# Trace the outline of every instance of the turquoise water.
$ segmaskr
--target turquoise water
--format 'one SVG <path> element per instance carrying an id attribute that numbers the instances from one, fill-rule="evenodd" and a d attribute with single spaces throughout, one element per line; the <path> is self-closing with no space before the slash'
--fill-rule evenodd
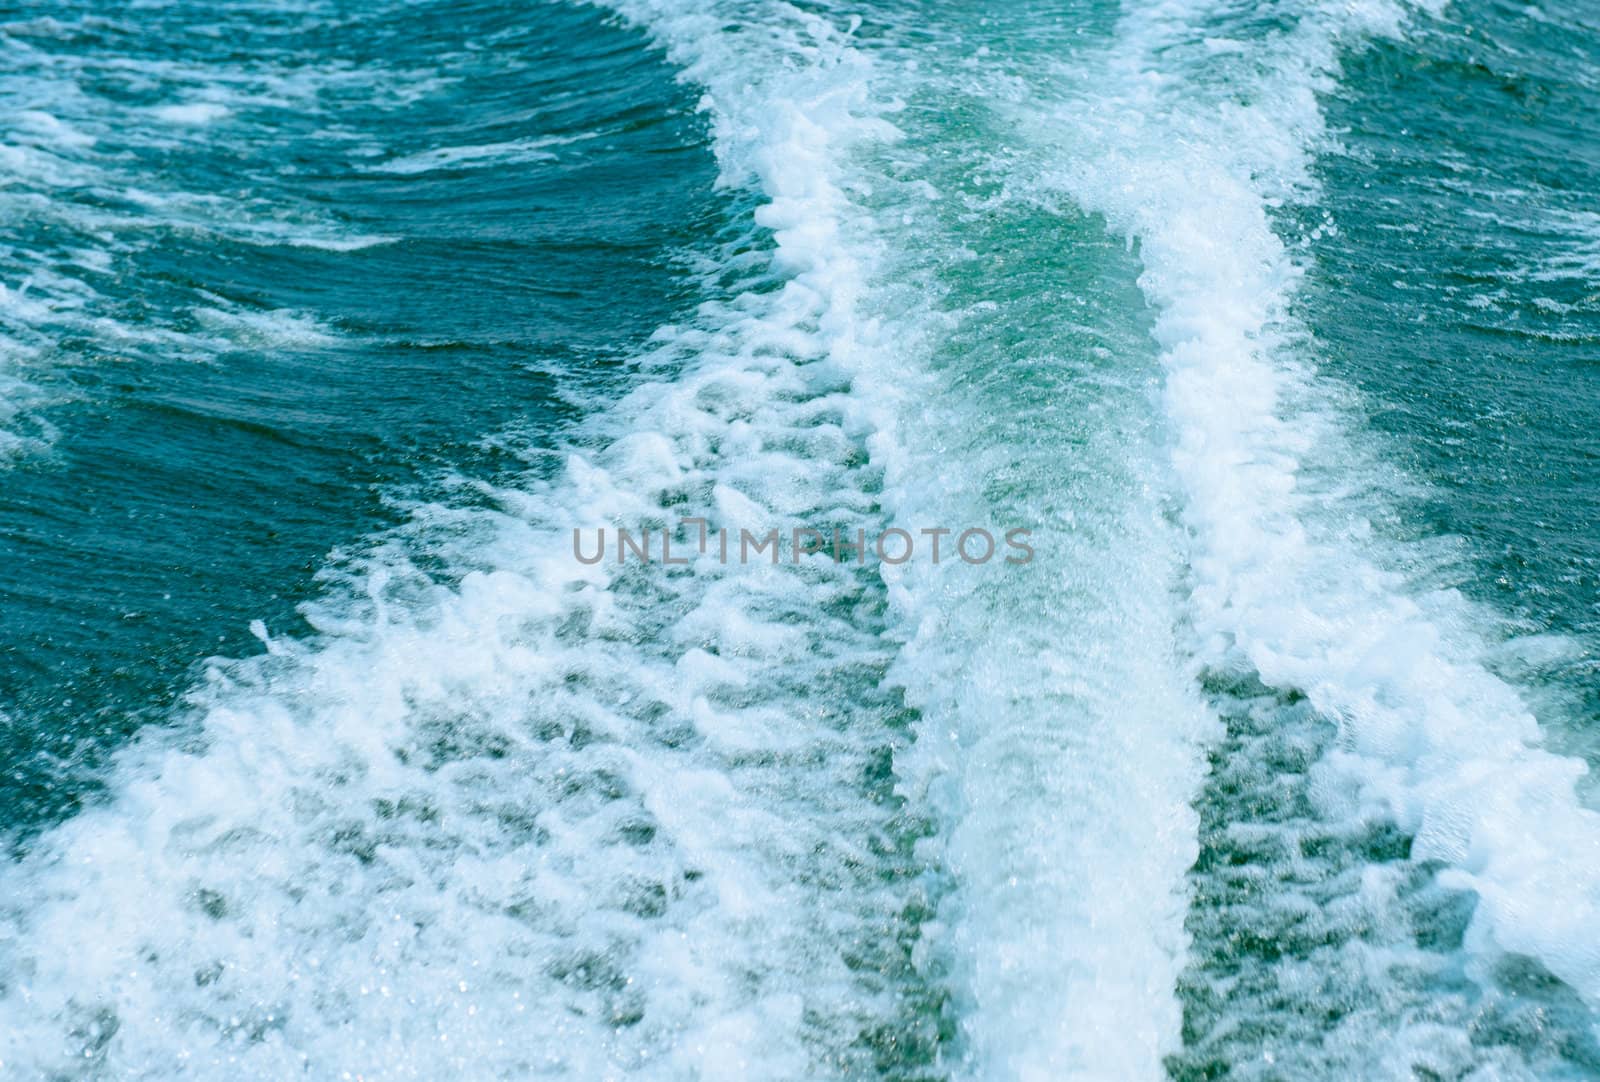
<path id="1" fill-rule="evenodd" d="M 1292 0 L 980 5 L 631 0 L 602 5 L 314 0 L 112 8 L 66 0 L 0 9 L 0 590 L 0 1077 L 26 1079 L 240 1078 L 1567 1079 L 1600 1078 L 1600 820 L 1587 765 L 1600 765 L 1600 480 L 1600 22 L 1580 5 Z M 1025 565 L 957 561 L 579 563 L 572 531 L 664 529 L 701 517 L 714 528 L 1030 529 L 1037 557 Z"/>
<path id="2" fill-rule="evenodd" d="M 356 550 L 453 471 L 493 477 L 509 459 L 493 438 L 509 428 L 545 434 L 574 413 L 574 398 L 603 391 L 629 350 L 686 302 L 673 262 L 711 213 L 711 170 L 689 94 L 671 84 L 634 34 L 595 29 L 592 15 L 557 9 L 531 26 L 494 7 L 348 11 L 181 8 L 116 19 L 62 6 L 40 19 L 7 12 L 5 99 L 23 117 L 4 198 L 12 210 L 5 240 L 8 287 L 44 312 L 13 305 L 6 320 L 15 374 L 46 404 L 16 424 L 17 434 L 51 439 L 8 462 L 3 501 L 7 600 L 0 613 L 6 656 L 4 773 L 17 781 L 6 817 L 25 828 L 72 811 L 106 755 L 144 724 L 167 717 L 207 656 L 252 653 L 251 619 L 289 635 L 305 629 L 294 607 L 318 592 L 314 578 L 332 550 Z M 410 161 L 441 146 L 559 145 L 442 162 Z M 219 115 L 175 123 L 157 112 L 195 102 Z M 503 42 L 502 53 L 473 53 L 481 38 Z M 602 292 L 632 302 L 619 313 Z"/>

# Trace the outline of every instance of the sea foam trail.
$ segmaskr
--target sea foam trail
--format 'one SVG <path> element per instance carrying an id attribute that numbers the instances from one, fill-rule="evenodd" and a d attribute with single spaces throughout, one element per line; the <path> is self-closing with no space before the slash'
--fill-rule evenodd
<path id="1" fill-rule="evenodd" d="M 5 874 L 0 915 L 0 1071 L 20 1077 L 531 1077 L 794 1078 L 869 1074 L 880 1060 L 933 1055 L 896 1028 L 919 1002 L 901 911 L 917 868 L 887 763 L 905 738 L 904 707 L 879 685 L 889 662 L 879 583 L 869 573 L 822 558 L 767 567 L 579 565 L 571 553 L 573 527 L 664 525 L 697 514 L 726 525 L 874 524 L 878 475 L 862 446 L 877 421 L 851 391 L 851 372 L 879 332 L 857 312 L 872 253 L 866 240 L 843 237 L 839 160 L 855 147 L 892 136 L 866 92 L 867 63 L 826 22 L 776 2 L 687 13 L 670 4 L 624 3 L 703 87 L 726 183 L 756 193 L 761 230 L 738 228 L 707 275 L 708 301 L 689 326 L 664 330 L 636 390 L 588 424 L 558 478 L 499 488 L 463 484 L 465 506 L 419 507 L 415 523 L 340 572 L 307 614 L 318 634 L 304 642 L 271 639 L 265 657 L 220 665 L 194 694 L 187 736 L 145 738 L 119 760 L 111 799 L 45 835 Z"/>
<path id="2" fill-rule="evenodd" d="M 1173 988 L 1183 956 L 1183 870 L 1193 858 L 1201 713 L 1173 656 L 1171 580 L 1178 566 L 1147 393 L 1154 357 L 1125 325 L 1084 329 L 1047 301 L 999 304 L 938 272 L 968 224 L 880 149 L 898 138 L 870 84 L 940 95 L 905 67 L 889 80 L 832 25 L 781 4 L 684 5 L 628 0 L 615 9 L 650 30 L 705 93 L 724 184 L 757 195 L 756 223 L 715 254 L 706 304 L 688 327 L 664 329 L 641 388 L 587 425 L 558 479 L 478 492 L 494 511 L 429 507 L 309 611 L 319 635 L 219 669 L 197 693 L 193 747 L 148 740 L 120 763 L 116 800 L 57 829 L 8 875 L 5 1012 L 14 1025 L 0 1059 L 26 1069 L 164 1075 L 349 1071 L 367 1077 L 645 1073 L 659 1077 L 1158 1077 L 1180 1023 Z M 1040 549 L 1029 570 L 947 561 L 886 576 L 820 560 L 772 568 L 575 566 L 569 528 L 667 523 L 698 514 L 716 525 L 1030 526 Z M 1037 320 L 1038 340 L 1007 345 L 1005 327 Z M 944 1050 L 945 1000 L 961 1035 Z M 453 568 L 439 583 L 421 565 Z"/>
<path id="3" fill-rule="evenodd" d="M 1139 374 L 1120 363 L 1143 352 L 1104 326 L 1071 333 L 1046 321 L 1029 322 L 1031 342 L 994 348 L 1029 299 L 966 315 L 936 372 L 966 392 L 917 399 L 923 431 L 905 435 L 906 452 L 888 473 L 885 499 L 906 520 L 1027 522 L 1037 562 L 1023 567 L 923 565 L 888 571 L 897 634 L 907 641 L 892 673 L 920 714 L 916 743 L 896 765 L 905 793 L 934 816 L 940 831 L 923 846 L 950 882 L 923 950 L 930 968 L 947 970 L 961 1037 L 952 1059 L 956 1078 L 1161 1079 L 1163 1058 L 1178 1047 L 1181 1018 L 1173 987 L 1186 958 L 1184 873 L 1196 857 L 1196 818 L 1190 804 L 1204 771 L 1198 746 L 1211 727 L 1178 660 L 1173 621 L 1176 545 L 1163 509 L 1164 472 L 1154 457 Z"/>
<path id="4" fill-rule="evenodd" d="M 1196 817 L 1189 804 L 1203 774 L 1198 746 L 1211 727 L 1176 656 L 1173 586 L 1179 567 L 1176 537 L 1164 515 L 1168 473 L 1158 454 L 1148 390 L 1157 369 L 1137 322 L 1137 297 L 1120 296 L 1091 314 L 1054 300 L 1064 284 L 1050 277 L 1053 252 L 1018 241 L 1034 233 L 1033 211 L 998 194 L 980 209 L 967 201 L 968 153 L 992 154 L 994 145 L 952 147 L 946 116 L 952 98 L 969 90 L 927 59 L 885 47 L 873 53 L 876 87 L 895 98 L 899 139 L 864 144 L 843 172 L 840 243 L 870 235 L 880 242 L 858 306 L 881 330 L 853 357 L 851 396 L 871 425 L 864 443 L 883 479 L 879 501 L 890 522 L 918 535 L 923 527 L 1027 527 L 1039 549 L 1029 566 L 965 565 L 946 538 L 943 563 L 933 565 L 924 536 L 920 556 L 902 568 L 881 567 L 890 598 L 886 636 L 901 646 L 888 679 L 918 711 L 915 745 L 899 750 L 893 768 L 906 803 L 929 817 L 933 833 L 918 846 L 939 903 L 914 950 L 921 973 L 948 993 L 957 1036 L 940 1065 L 959 1078 L 1161 1078 L 1163 1057 L 1179 1044 L 1180 1014 L 1173 987 L 1185 959 L 1184 872 L 1196 855 Z M 1101 289 L 1099 252 L 1085 262 L 1085 291 Z M 684 20 L 686 38 L 702 42 L 710 24 Z M 1107 248 L 1085 222 L 1079 231 L 1086 249 Z"/>
<path id="5" fill-rule="evenodd" d="M 883 503 L 905 527 L 975 524 L 1027 528 L 1036 552 L 1027 565 L 963 564 L 949 536 L 943 558 L 886 568 L 894 637 L 904 643 L 891 674 L 919 713 L 915 742 L 895 763 L 903 792 L 937 827 L 920 849 L 947 884 L 918 958 L 949 987 L 957 1034 L 946 1060 L 955 1079 L 1158 1079 L 1181 1038 L 1175 983 L 1186 960 L 1185 873 L 1197 854 L 1194 798 L 1205 771 L 1200 747 L 1215 727 L 1199 702 L 1174 637 L 1181 561 L 1177 532 L 1166 514 L 1172 490 L 1153 401 L 1159 374 L 1129 256 L 1088 217 L 1064 220 L 1010 194 L 1003 183 L 1007 128 L 993 122 L 990 77 L 969 67 L 976 43 L 950 42 L 948 52 L 884 53 L 908 61 L 885 80 L 908 104 L 896 117 L 907 138 L 893 147 L 894 173 L 910 180 L 896 199 L 873 200 L 894 256 L 884 309 L 935 309 L 908 322 L 921 333 L 871 357 L 859 384 L 895 407 L 868 445 L 885 467 Z"/>
<path id="6" fill-rule="evenodd" d="M 1411 836 L 1411 859 L 1445 863 L 1440 882 L 1477 894 L 1466 946 L 1485 964 L 1506 953 L 1531 955 L 1594 1003 L 1600 996 L 1600 816 L 1580 805 L 1573 787 L 1585 766 L 1541 749 L 1539 726 L 1517 692 L 1480 662 L 1480 620 L 1454 593 L 1421 594 L 1389 568 L 1381 545 L 1331 515 L 1302 476 L 1338 446 L 1339 417 L 1312 404 L 1317 387 L 1305 364 L 1307 343 L 1290 310 L 1301 267 L 1274 230 L 1271 207 L 1316 198 L 1309 166 L 1327 137 L 1317 96 L 1333 87 L 1340 50 L 1375 34 L 1401 34 L 1406 10 L 1389 3 L 1284 5 L 1282 31 L 1226 38 L 1224 5 L 1168 3 L 1135 7 L 1121 22 L 1115 48 L 1087 75 L 1058 73 L 1075 88 L 1067 108 L 1023 122 L 1035 140 L 1067 160 L 1043 167 L 1045 190 L 1066 192 L 1137 242 L 1167 378 L 1164 402 L 1177 441 L 1172 457 L 1185 494 L 1184 521 L 1193 538 L 1193 611 L 1202 657 L 1217 672 L 1254 673 L 1271 688 L 1302 693 L 1319 713 L 1338 722 L 1340 738 L 1319 766 L 1315 791 L 1324 816 L 1392 820 Z M 1364 887 L 1377 910 L 1394 885 L 1372 876 Z"/>
<path id="7" fill-rule="evenodd" d="M 1018 252 L 1010 208 L 996 201 L 1002 224 L 980 239 L 962 189 L 969 177 L 942 115 L 951 95 L 966 91 L 921 57 L 874 51 L 874 85 L 895 102 L 896 139 L 864 141 L 841 170 L 836 232 L 822 235 L 782 197 L 762 212 L 780 239 L 799 229 L 838 258 L 873 237 L 869 268 L 857 280 L 865 348 L 850 350 L 851 393 L 888 521 L 918 535 L 923 527 L 1025 526 L 1040 548 L 1030 566 L 964 565 L 947 540 L 942 564 L 923 554 L 902 568 L 880 567 L 888 588 L 887 639 L 901 647 L 887 681 L 918 711 L 915 745 L 898 750 L 893 769 L 906 804 L 929 818 L 933 833 L 917 847 L 939 903 L 913 952 L 923 975 L 946 992 L 959 1035 L 940 1063 L 958 1078 L 1158 1078 L 1180 1035 L 1175 980 L 1184 960 L 1184 871 L 1194 859 L 1196 818 L 1189 804 L 1202 774 L 1197 745 L 1209 726 L 1176 658 L 1171 587 L 1179 566 L 1174 535 L 1163 516 L 1166 469 L 1154 452 L 1148 392 L 1154 357 L 1117 318 L 1086 328 L 1080 312 L 1039 300 L 1031 257 Z M 660 5 L 628 12 L 693 47 L 682 57 L 688 77 L 716 88 L 727 73 L 704 70 L 712 21 Z M 1001 287 L 965 273 L 1004 252 L 1018 280 Z M 925 129 L 903 99 L 941 102 Z M 880 1072 L 915 1065 L 880 1060 Z M 788 165 L 757 158 L 757 171 Z M 768 192 L 791 182 L 764 178 Z"/>

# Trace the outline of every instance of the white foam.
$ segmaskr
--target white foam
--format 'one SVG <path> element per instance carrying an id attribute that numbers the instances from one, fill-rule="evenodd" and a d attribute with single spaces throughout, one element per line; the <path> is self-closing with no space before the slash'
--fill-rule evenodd
<path id="1" fill-rule="evenodd" d="M 1356 789 L 1360 807 L 1328 810 L 1392 818 L 1415 835 L 1413 858 L 1449 862 L 1446 882 L 1474 889 L 1480 899 L 1469 938 L 1480 954 L 1531 953 L 1593 1002 L 1600 999 L 1600 818 L 1580 805 L 1573 788 L 1584 764 L 1541 750 L 1539 726 L 1515 690 L 1484 667 L 1479 617 L 1454 593 L 1421 594 L 1385 567 L 1389 561 L 1355 529 L 1334 530 L 1300 475 L 1339 445 L 1322 439 L 1342 422 L 1311 404 L 1316 386 L 1304 365 L 1304 337 L 1288 312 L 1301 269 L 1272 228 L 1270 206 L 1314 195 L 1308 165 L 1326 135 L 1316 94 L 1332 85 L 1340 42 L 1399 32 L 1405 12 L 1398 4 L 1306 5 L 1294 30 L 1266 39 L 1219 100 L 1173 67 L 1208 12 L 1203 4 L 1164 4 L 1135 9 L 1122 22 L 1114 55 L 1086 75 L 1061 73 L 1076 89 L 1070 103 L 1033 127 L 1034 136 L 1070 157 L 1048 180 L 1137 241 L 1168 378 L 1164 401 L 1178 438 L 1173 460 L 1186 492 L 1185 522 L 1194 537 L 1194 611 L 1203 654 L 1211 665 L 1251 669 L 1272 687 L 1298 689 L 1341 727 L 1340 749 L 1324 764 L 1328 794 Z"/>
<path id="2" fill-rule="evenodd" d="M 949 964 L 964 1035 L 957 1068 L 974 1077 L 1155 1077 L 1178 1032 L 1172 979 L 1183 954 L 1181 872 L 1193 857 L 1196 712 L 1171 655 L 1171 538 L 1142 486 L 1137 448 L 1119 442 L 1098 452 L 1123 483 L 1074 487 L 1096 510 L 1047 505 L 1057 465 L 1052 441 L 999 452 L 1027 459 L 1036 482 L 994 506 L 978 487 L 940 483 L 946 436 L 966 430 L 971 468 L 996 451 L 979 403 L 913 377 L 938 323 L 920 301 L 894 317 L 872 215 L 846 195 L 876 183 L 843 167 L 851 149 L 895 138 L 866 89 L 870 65 L 823 22 L 774 3 L 697 14 L 667 3 L 623 4 L 706 89 L 724 184 L 756 186 L 780 283 L 708 306 L 694 326 L 664 331 L 658 367 L 689 366 L 676 382 L 651 382 L 594 425 L 608 451 L 573 459 L 555 486 L 486 492 L 505 510 L 488 516 L 426 508 L 452 563 L 473 569 L 456 588 L 422 586 L 397 545 L 314 612 L 323 637 L 297 645 L 260 630 L 269 658 L 223 669 L 197 696 L 203 754 L 148 741 L 122 761 L 116 802 L 56 830 L 15 876 L 16 968 L 29 976 L 8 1061 L 164 1074 L 179 1047 L 193 1073 L 350 1070 L 372 1076 L 568 1071 L 588 1077 L 639 1065 L 665 1076 L 788 1078 L 863 1071 L 862 1034 L 930 1024 L 896 972 L 896 914 L 907 898 L 906 867 L 870 852 L 897 832 L 894 802 L 862 791 L 867 764 L 898 741 L 879 681 L 892 647 L 871 618 L 851 615 L 860 580 L 832 565 L 640 578 L 572 564 L 566 528 L 661 517 L 699 511 L 722 521 L 872 521 L 879 499 L 907 525 L 1045 511 L 1064 534 L 1076 513 L 1094 532 L 1030 578 L 983 578 L 947 566 L 890 577 L 903 654 L 894 674 L 922 713 L 916 751 L 896 762 L 904 793 L 937 820 L 923 854 L 957 880 L 919 957 L 930 981 Z M 911 241 L 927 219 L 898 207 L 896 240 Z M 96 927 L 93 952 L 63 947 Z"/>
<path id="3" fill-rule="evenodd" d="M 19 111 L 14 117 L 13 138 L 28 136 L 46 145 L 51 144 L 77 149 L 92 147 L 97 141 L 95 136 L 79 130 L 69 123 L 45 111 L 28 109 Z"/>
<path id="4" fill-rule="evenodd" d="M 668 0 L 624 0 L 618 10 L 649 28 L 706 95 L 723 184 L 757 190 L 770 267 L 739 236 L 708 279 L 742 265 L 748 292 L 708 302 L 690 327 L 664 329 L 643 386 L 593 422 L 557 482 L 478 491 L 497 511 L 420 508 L 417 529 L 335 583 L 311 614 L 320 636 L 300 644 L 255 628 L 269 655 L 221 668 L 195 695 L 195 747 L 148 738 L 120 761 L 113 800 L 48 835 L 8 882 L 13 1035 L 0 1038 L 0 1058 L 13 1065 L 157 1076 L 352 1072 L 367 1077 L 649 1072 L 666 1077 L 792 1078 L 870 1073 L 870 1042 L 938 1026 L 932 982 L 949 983 L 962 1034 L 945 1067 L 969 1077 L 1154 1078 L 1179 1036 L 1174 977 L 1183 960 L 1183 871 L 1195 854 L 1196 742 L 1206 727 L 1174 655 L 1169 582 L 1178 565 L 1148 435 L 1122 438 L 1146 413 L 1136 375 L 1100 402 L 1083 372 L 1040 363 L 1039 378 L 1088 405 L 1089 460 L 1061 461 L 1085 433 L 1037 423 L 1020 443 L 1006 406 L 963 391 L 981 371 L 922 371 L 942 332 L 997 308 L 980 304 L 948 321 L 898 281 L 929 268 L 887 258 L 882 240 L 938 257 L 962 250 L 924 206 L 959 175 L 897 182 L 859 154 L 897 139 L 872 80 L 919 90 L 914 65 L 887 79 L 831 25 L 779 3 L 734 3 L 699 12 Z M 736 524 L 900 521 L 913 528 L 1014 515 L 1062 542 L 1028 575 L 943 565 L 888 575 L 891 629 L 873 615 L 877 586 L 829 563 L 727 571 L 702 560 L 692 575 L 574 565 L 567 530 L 697 514 Z M 861 780 L 893 748 L 901 793 L 934 827 L 912 861 L 896 801 Z M 910 967 L 898 942 L 920 935 L 898 912 L 926 891 L 940 902 Z M 892 681 L 922 713 L 909 751 L 881 679 L 901 643 Z M 462 575 L 455 586 L 429 584 L 413 565 L 416 548 Z M 1008 460 L 1025 480 L 1000 499 L 981 483 Z"/>
<path id="5" fill-rule="evenodd" d="M 929 808 L 943 829 L 924 849 L 951 877 L 950 893 L 924 948 L 930 965 L 950 967 L 962 1038 L 958 1077 L 1038 1079 L 1161 1079 L 1163 1056 L 1178 1049 L 1181 1018 L 1174 985 L 1186 958 L 1184 873 L 1196 856 L 1196 819 L 1190 803 L 1204 772 L 1198 746 L 1210 727 L 1176 654 L 1171 587 L 1178 567 L 1171 529 L 1153 496 L 1162 483 L 1139 438 L 1137 383 L 1118 394 L 1098 387 L 1091 394 L 1102 410 L 1084 409 L 1083 371 L 1063 363 L 1054 380 L 1014 354 L 1015 376 L 1048 393 L 1062 414 L 1012 428 L 1004 452 L 953 467 L 951 448 L 984 433 L 983 417 L 1007 417 L 1004 404 L 983 413 L 919 406 L 936 423 L 917 458 L 892 471 L 888 499 L 920 520 L 958 521 L 996 512 L 1033 528 L 1038 564 L 1023 568 L 913 567 L 891 578 L 891 594 L 909 640 L 894 672 L 921 713 L 916 747 L 897 765 L 913 805 Z M 986 491 L 1001 476 L 1013 495 L 998 501 Z"/>
<path id="6" fill-rule="evenodd" d="M 882 249 L 951 239 L 869 152 L 896 139 L 882 89 L 927 90 L 918 73 L 884 71 L 823 20 L 762 0 L 691 10 L 670 0 L 621 0 L 705 92 L 723 183 L 759 193 L 761 226 L 720 250 L 707 303 L 688 327 L 664 328 L 632 395 L 588 424 L 556 481 L 472 487 L 479 510 L 430 505 L 368 561 L 333 574 L 305 643 L 257 629 L 267 656 L 220 667 L 194 695 L 193 742 L 148 738 L 119 761 L 112 802 L 54 830 L 6 880 L 2 1060 L 10 1068 L 150 1077 L 543 1075 L 786 1078 L 871 1072 L 868 1035 L 904 1022 L 919 984 L 897 967 L 898 911 L 918 889 L 943 896 L 915 951 L 924 981 L 948 981 L 962 1038 L 942 1067 L 973 1077 L 1157 1077 L 1179 1034 L 1173 980 L 1184 958 L 1182 872 L 1194 856 L 1195 744 L 1208 730 L 1174 654 L 1168 584 L 1179 558 L 1161 503 L 1167 475 L 1144 431 L 1137 377 L 1108 396 L 1103 430 L 1071 434 L 1046 414 L 1022 442 L 976 371 L 932 363 L 942 334 L 992 307 L 936 316 L 935 275 Z M 1473 616 L 1455 597 L 1418 598 L 1355 541 L 1328 533 L 1298 478 L 1337 419 L 1303 406 L 1311 387 L 1286 310 L 1299 269 L 1271 228 L 1270 203 L 1304 196 L 1338 35 L 1395 30 L 1399 8 L 1348 5 L 1274 42 L 1251 104 L 1196 100 L 1152 55 L 1185 40 L 1198 9 L 1172 3 L 1125 19 L 1120 46 L 1065 109 L 1029 131 L 1079 164 L 1045 177 L 1138 241 L 1168 384 L 1162 400 L 1194 549 L 1194 615 L 1204 659 L 1305 691 L 1350 734 L 1329 772 L 1352 779 L 1370 814 L 1393 814 L 1483 894 L 1476 933 L 1512 950 L 1527 942 L 1580 988 L 1595 978 L 1581 952 L 1595 895 L 1588 871 L 1547 848 L 1596 836 L 1571 797 L 1572 764 L 1537 751 L 1533 719 L 1472 654 Z M 766 569 L 581 567 L 570 558 L 570 528 L 660 522 L 698 513 L 730 524 L 793 520 L 920 526 L 1003 513 L 1034 516 L 1068 540 L 1030 579 L 919 565 L 886 575 L 889 627 L 873 613 L 878 587 L 824 561 Z M 917 862 L 891 855 L 908 831 L 894 802 L 862 781 L 891 747 L 902 794 L 935 819 Z M 879 680 L 900 643 L 891 679 L 922 714 L 907 750 Z M 1251 47 L 1197 40 L 1214 63 L 1256 64 Z M 440 584 L 417 565 L 452 568 Z"/>
<path id="7" fill-rule="evenodd" d="M 937 313 L 938 269 L 960 255 L 962 238 L 927 208 L 942 188 L 962 187 L 966 160 L 954 153 L 945 174 L 859 166 L 844 181 L 864 202 L 852 209 L 837 191 L 816 192 L 812 155 L 723 155 L 725 181 L 755 172 L 775 202 L 761 211 L 795 267 L 835 266 L 852 238 L 877 236 L 907 257 L 874 256 L 862 303 L 883 325 L 853 350 L 836 344 L 874 463 L 885 471 L 881 503 L 905 527 L 1003 521 L 1039 530 L 1045 554 L 1031 570 L 917 563 L 886 571 L 895 640 L 904 644 L 891 677 L 921 714 L 915 743 L 894 764 L 909 806 L 932 816 L 935 832 L 918 850 L 946 878 L 949 890 L 917 951 L 924 973 L 948 985 L 962 1038 L 944 1065 L 964 1078 L 1160 1078 L 1181 1029 L 1174 985 L 1184 959 L 1184 871 L 1194 860 L 1196 819 L 1189 802 L 1204 772 L 1197 745 L 1209 727 L 1176 656 L 1170 586 L 1178 558 L 1160 508 L 1161 469 L 1136 433 L 1146 400 L 1136 372 L 1112 377 L 1113 390 L 1076 366 L 1048 360 L 1073 320 L 1054 311 L 1033 328 L 1042 358 L 977 350 L 928 369 L 939 340 L 970 322 L 1040 317 L 987 299 L 959 313 Z M 907 63 L 902 71 L 877 73 L 884 93 L 944 95 L 955 89 L 935 70 Z M 1027 388 L 1053 402 L 1049 417 L 1018 422 L 1014 398 Z M 677 17 L 690 41 L 715 37 L 713 18 Z M 719 131 L 759 130 L 769 117 L 718 117 Z M 844 227 L 819 229 L 814 206 L 820 194 Z M 724 78 L 697 56 L 688 60 L 691 78 Z M 1092 444 L 1083 462 L 1062 461 L 1063 448 Z M 1003 393 L 1001 402 L 963 388 L 986 385 Z M 766 32 L 747 20 L 738 34 Z"/>
<path id="8" fill-rule="evenodd" d="M 569 136 L 550 136 L 485 144 L 441 147 L 426 151 L 395 157 L 372 168 L 375 172 L 410 175 L 446 169 L 459 169 L 556 160 L 559 156 L 550 148 L 570 145 L 596 137 L 602 133 L 592 132 Z"/>
<path id="9" fill-rule="evenodd" d="M 1532 224 L 1554 231 L 1566 240 L 1542 265 L 1527 272 L 1531 279 L 1537 281 L 1576 280 L 1592 284 L 1600 280 L 1600 214 L 1587 211 L 1547 212 L 1543 221 Z"/>
<path id="10" fill-rule="evenodd" d="M 328 327 L 307 313 L 284 309 L 262 311 L 233 307 L 208 307 L 195 308 L 195 316 L 203 326 L 222 332 L 243 345 L 311 347 L 325 346 L 336 340 Z"/>
<path id="11" fill-rule="evenodd" d="M 165 122 L 179 125 L 198 126 L 209 125 L 230 115 L 232 111 L 225 105 L 215 102 L 201 101 L 167 105 L 158 107 L 152 110 L 152 115 Z"/>
<path id="12" fill-rule="evenodd" d="M 25 366 L 36 359 L 40 352 L 39 345 L 26 333 L 31 323 L 48 310 L 48 305 L 24 288 L 12 289 L 0 282 L 0 469 L 47 449 L 55 437 L 55 429 L 37 413 L 49 400 L 49 395 L 28 378 Z"/>
<path id="13" fill-rule="evenodd" d="M 415 529 L 341 577 L 309 615 L 320 635 L 299 644 L 266 634 L 269 655 L 222 667 L 195 693 L 192 740 L 145 738 L 119 760 L 112 801 L 59 827 L 5 875 L 2 1061 L 10 1071 L 157 1077 L 442 1077 L 610 1076 L 640 1068 L 665 1077 L 790 1078 L 854 1069 L 877 1026 L 897 1010 L 894 801 L 871 798 L 868 768 L 896 735 L 875 675 L 887 658 L 854 572 L 824 564 L 679 573 L 576 564 L 569 531 L 743 506 L 776 519 L 802 512 L 860 521 L 871 512 L 854 434 L 869 427 L 840 388 L 843 371 L 869 331 L 856 321 L 865 268 L 839 235 L 838 159 L 852 144 L 888 134 L 864 94 L 864 66 L 823 22 L 778 4 L 758 4 L 762 36 L 703 35 L 707 17 L 630 5 L 705 85 L 727 177 L 748 167 L 765 199 L 776 279 L 757 266 L 748 293 L 708 305 L 693 326 L 663 332 L 653 378 L 593 424 L 557 482 L 478 492 L 496 511 L 420 507 Z M 432 584 L 411 563 L 416 547 L 461 576 L 455 585 Z"/>
<path id="14" fill-rule="evenodd" d="M 1181 1044 L 1181 1014 L 1174 986 L 1187 958 L 1185 872 L 1197 856 L 1194 796 L 1205 774 L 1201 746 L 1215 725 L 1200 705 L 1175 638 L 1178 537 L 1163 512 L 1171 480 L 1159 453 L 1149 390 L 1158 372 L 1133 306 L 1098 294 L 1100 262 L 1118 253 L 1095 250 L 1092 222 L 1078 225 L 1085 245 L 1072 264 L 1092 268 L 1080 282 L 1064 279 L 1049 238 L 1077 234 L 1041 230 L 1035 208 L 1000 191 L 984 200 L 972 193 L 973 162 L 998 169 L 1006 135 L 977 123 L 950 124 L 974 103 L 952 101 L 978 87 L 978 116 L 996 87 L 967 73 L 965 41 L 947 59 L 922 51 L 887 85 L 908 100 L 909 134 L 926 138 L 894 153 L 903 195 L 875 200 L 886 241 L 901 253 L 884 277 L 902 284 L 879 301 L 886 319 L 899 312 L 893 350 L 874 353 L 854 387 L 881 405 L 871 452 L 886 468 L 882 502 L 904 526 L 983 524 L 1031 529 L 1035 563 L 1009 567 L 919 561 L 884 571 L 901 651 L 892 674 L 919 713 L 916 744 L 895 762 L 908 803 L 930 815 L 936 830 L 919 848 L 946 885 L 918 950 L 919 962 L 947 983 L 958 1037 L 943 1064 L 953 1078 L 1164 1079 L 1163 1059 Z"/>

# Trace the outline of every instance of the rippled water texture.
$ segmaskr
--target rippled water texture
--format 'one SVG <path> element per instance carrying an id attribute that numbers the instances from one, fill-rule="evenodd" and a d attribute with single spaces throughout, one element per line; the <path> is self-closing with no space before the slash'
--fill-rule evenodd
<path id="1" fill-rule="evenodd" d="M 1600 24 L 1579 5 L 1373 0 L 950 3 L 621 0 L 606 4 L 287 0 L 117 5 L 0 5 L 0 959 L 0 1075 L 8 1079 L 1579 1079 L 1600 1077 L 1600 827 L 1587 766 L 1599 759 L 1600 209 Z M 1029 529 L 1033 561 L 721 560 L 681 522 L 741 530 Z M 688 563 L 574 559 L 572 534 L 672 530 Z"/>

